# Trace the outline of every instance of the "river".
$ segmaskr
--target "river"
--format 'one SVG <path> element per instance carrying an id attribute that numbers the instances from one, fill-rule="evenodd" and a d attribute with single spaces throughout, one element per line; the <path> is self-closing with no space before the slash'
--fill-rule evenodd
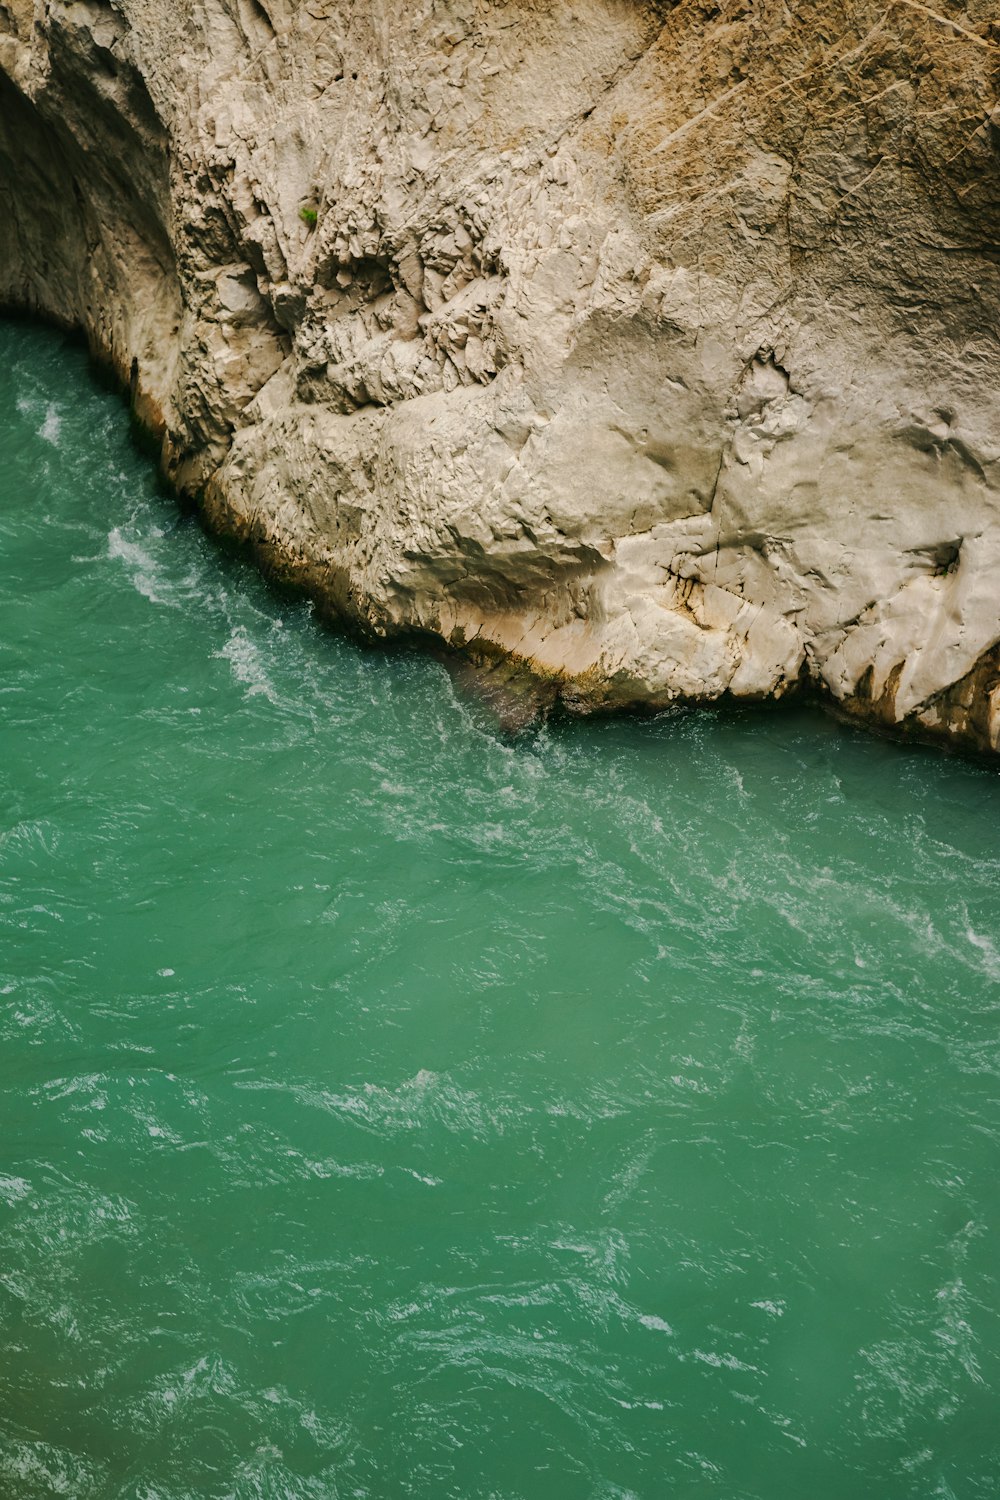
<path id="1" fill-rule="evenodd" d="M 318 625 L 309 605 L 280 596 L 179 513 L 131 442 L 121 401 L 93 381 L 83 351 L 50 330 L 0 324 L 0 1497 L 87 1500 L 397 1500 L 994 1500 L 1000 1489 L 1000 781 L 992 769 L 852 731 L 809 709 L 666 713 L 654 719 L 552 724 L 511 740 L 426 655 L 366 651 Z"/>

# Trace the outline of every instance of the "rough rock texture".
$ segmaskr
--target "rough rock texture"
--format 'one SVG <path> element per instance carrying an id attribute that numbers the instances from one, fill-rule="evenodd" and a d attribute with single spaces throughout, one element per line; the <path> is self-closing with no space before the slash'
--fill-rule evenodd
<path id="1" fill-rule="evenodd" d="M 546 692 L 576 709 L 781 694 L 810 682 L 857 716 L 991 751 L 1000 745 L 1000 36 L 995 0 L 759 0 L 415 0 L 0 0 L 0 299 L 80 325 L 131 385 L 138 413 L 162 436 L 164 468 L 219 527 L 252 541 L 262 557 L 368 633 L 428 632 L 488 661 L 526 663 Z"/>

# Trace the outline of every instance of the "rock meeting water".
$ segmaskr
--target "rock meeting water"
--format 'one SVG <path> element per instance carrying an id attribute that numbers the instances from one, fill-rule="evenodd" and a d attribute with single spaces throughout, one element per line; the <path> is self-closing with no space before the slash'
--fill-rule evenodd
<path id="1" fill-rule="evenodd" d="M 510 743 L 429 658 L 365 652 L 318 627 L 307 604 L 282 599 L 179 515 L 129 441 L 121 403 L 94 383 L 82 352 L 49 332 L 10 324 L 0 329 L 0 976 L 3 1073 L 0 1102 L 0 1496 L 130 1500 L 448 1497 L 452 1500 L 897 1500 L 993 1498 L 999 1486 L 1000 784 L 992 770 L 856 735 L 811 712 L 670 713 L 652 721 L 553 725 Z"/>

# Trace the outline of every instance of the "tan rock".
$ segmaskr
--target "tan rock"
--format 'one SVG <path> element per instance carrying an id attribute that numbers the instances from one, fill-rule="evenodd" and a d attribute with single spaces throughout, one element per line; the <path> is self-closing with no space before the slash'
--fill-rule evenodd
<path id="1" fill-rule="evenodd" d="M 404 7 L 336 0 L 5 0 L 0 7 L 0 298 L 79 326 L 131 387 L 138 412 L 161 435 L 164 469 L 219 525 L 255 543 L 262 558 L 367 633 L 430 632 L 488 661 L 518 659 L 573 710 L 784 693 L 808 683 L 859 718 L 993 752 L 1000 741 L 1000 33 L 992 0 L 959 0 L 940 10 L 913 0 L 728 0 L 719 4 L 641 0 L 422 0 Z"/>

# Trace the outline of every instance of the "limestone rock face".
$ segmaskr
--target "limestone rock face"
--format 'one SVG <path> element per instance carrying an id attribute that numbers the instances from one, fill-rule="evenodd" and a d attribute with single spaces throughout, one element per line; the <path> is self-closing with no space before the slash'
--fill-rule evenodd
<path id="1" fill-rule="evenodd" d="M 575 709 L 780 695 L 809 682 L 857 716 L 990 751 L 1000 747 L 1000 29 L 992 0 L 499 0 L 0 0 L 0 300 L 80 325 L 130 384 L 138 413 L 159 434 L 167 475 L 200 500 L 213 524 L 251 541 L 263 559 L 369 634 L 428 633 L 485 660 L 523 663 L 550 694 Z"/>

